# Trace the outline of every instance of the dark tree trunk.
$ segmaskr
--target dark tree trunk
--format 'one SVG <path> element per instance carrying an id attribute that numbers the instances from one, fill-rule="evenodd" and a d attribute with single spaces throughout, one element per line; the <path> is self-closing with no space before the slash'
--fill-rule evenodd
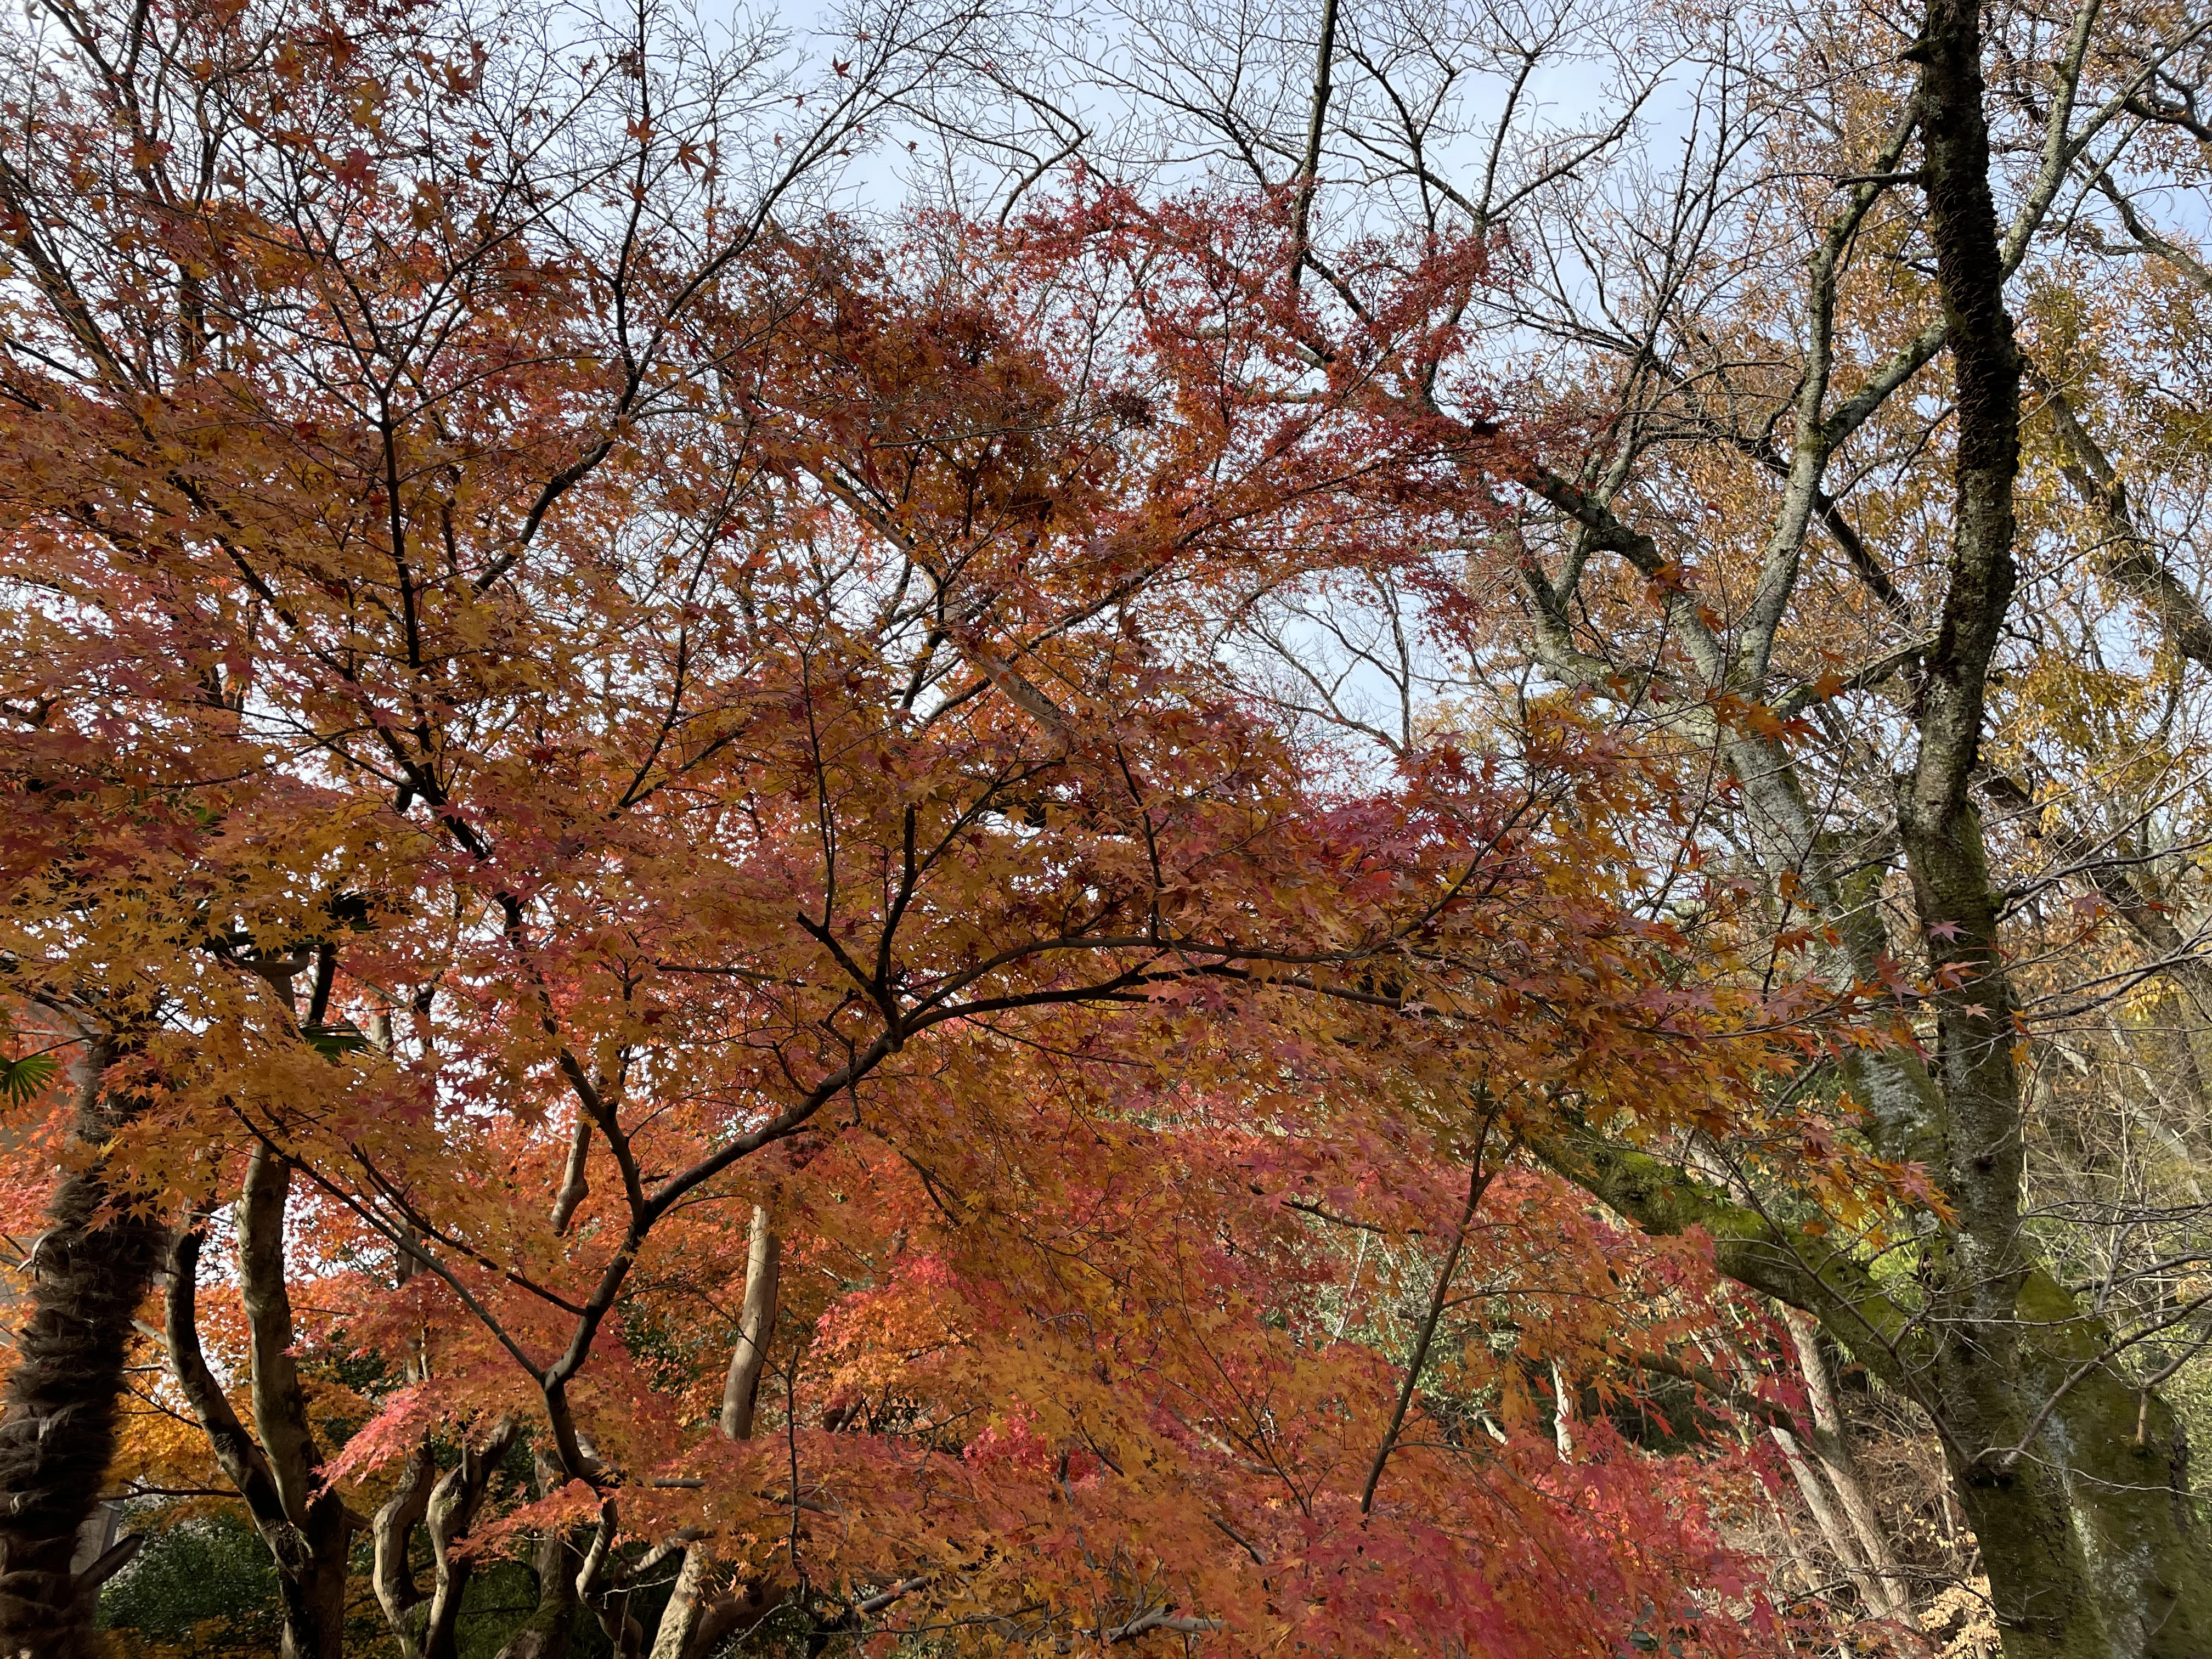
<path id="1" fill-rule="evenodd" d="M 351 1521 L 337 1494 L 331 1493 L 311 1508 L 306 1524 L 298 1529 L 296 1553 L 289 1572 L 280 1565 L 279 1583 L 285 1618 L 279 1659 L 342 1659 Z"/>
<path id="2" fill-rule="evenodd" d="M 2186 1441 L 2168 1404 L 2130 1380 L 2112 1323 L 2053 1279 L 2024 1215 L 2021 1032 L 2001 928 L 2006 902 L 1992 878 L 1975 791 L 2033 805 L 2023 790 L 1986 775 L 1980 750 L 1992 666 L 2014 594 L 2022 363 L 2005 297 L 2018 244 L 2039 222 L 2039 209 L 2001 238 L 1992 185 L 1978 0 L 1924 0 L 1913 114 L 1943 322 L 1918 337 L 1948 352 L 1955 395 L 1952 526 L 1936 635 L 1917 648 L 1913 768 L 1897 791 L 1897 836 L 1933 975 L 1924 1005 L 1937 1027 L 1929 1064 L 1916 1053 L 1866 1051 L 1845 1066 L 1878 1155 L 1929 1170 L 1949 1212 L 1922 1240 L 1920 1271 L 1909 1285 L 1884 1285 L 1832 1237 L 1613 1139 L 1570 1115 L 1528 1133 L 1530 1146 L 1558 1171 L 1656 1233 L 1704 1228 L 1724 1273 L 1815 1316 L 1839 1346 L 1927 1411 L 1982 1550 L 2007 1659 L 2204 1659 L 2212 1654 L 2212 1540 L 2188 1497 Z M 1879 904 L 1883 836 L 1850 848 L 1821 832 L 1784 744 L 1724 728 L 1715 732 L 1771 871 L 1795 878 L 1834 930 L 1844 978 L 1878 983 L 1889 945 Z M 2113 580 L 2146 599 L 2185 654 L 2212 653 L 2212 634 L 2181 587 L 2144 561 L 2109 468 L 2071 427 L 2061 431 L 2117 539 Z M 1684 594 L 1669 604 L 1708 687 L 1762 686 L 1778 609 L 1753 605 L 1736 662 Z M 1571 484 L 1533 469 L 1520 480 L 1649 576 L 1662 568 L 1657 544 Z M 2155 955 L 2182 943 L 2123 871 L 2091 877 Z M 1583 676 L 1557 591 L 1539 571 L 1532 586 L 1540 647 L 1566 678 Z M 1769 587 L 1779 605 L 1795 579 L 1795 542 L 1784 535 Z M 1801 422 L 1801 441 L 1832 447 L 1842 409 Z M 2093 13 L 2077 13 L 2077 49 L 2086 53 Z"/>
<path id="3" fill-rule="evenodd" d="M 283 1226 L 290 1180 L 283 1159 L 263 1146 L 250 1157 L 244 1192 L 237 1209 L 240 1281 L 252 1345 L 251 1393 L 259 1440 L 240 1421 L 205 1361 L 197 1326 L 196 1285 L 206 1216 L 192 1216 L 177 1234 L 170 1257 L 166 1322 L 172 1372 L 208 1437 L 211 1451 L 243 1500 L 276 1566 L 284 1614 L 280 1659 L 341 1659 L 352 1519 L 337 1492 L 319 1486 L 321 1462 L 289 1350 L 295 1336 L 284 1280 Z"/>
<path id="4" fill-rule="evenodd" d="M 1927 1322 L 1938 1339 L 1921 1384 L 1931 1394 L 1954 1480 L 1983 1551 L 2008 1659 L 2190 1659 L 2212 1652 L 2212 1556 L 2173 1491 L 2167 1441 L 2136 1437 L 2138 1423 L 2169 1430 L 2170 1413 L 2135 1392 L 2100 1353 L 2109 1334 L 2037 1267 L 2022 1227 L 2021 1083 L 2014 1063 L 2015 1001 L 2000 939 L 2001 901 L 1987 867 L 1982 825 L 1968 792 L 1978 766 L 1988 675 L 2014 591 L 2021 363 L 2004 300 L 2005 273 L 1992 192 L 1978 0 L 1930 0 L 1915 57 L 1920 61 L 1925 189 L 1955 389 L 1957 441 L 1952 545 L 1938 634 L 1925 657 L 1917 713 L 1920 752 L 1899 796 L 1899 829 L 1919 915 L 1930 928 L 1943 1153 L 1938 1173 L 1957 1220 L 1929 1244 Z"/>
<path id="5" fill-rule="evenodd" d="M 575 1583 L 581 1559 L 562 1529 L 553 1528 L 538 1538 L 535 1561 L 539 1597 L 534 1611 L 508 1638 L 495 1659 L 568 1659 L 580 1606 Z M 541 1492 L 551 1492 L 563 1479 L 558 1468 L 540 1456 L 539 1476 Z"/>
<path id="6" fill-rule="evenodd" d="M 32 1311 L 17 1337 L 19 1362 L 9 1381 L 0 1425 L 0 1655 L 52 1659 L 88 1659 L 98 1650 L 92 1632 L 92 1595 L 72 1583 L 71 1560 L 82 1528 L 99 1497 L 115 1441 L 116 1411 L 132 1318 L 150 1288 L 167 1231 L 154 1218 L 125 1211 L 104 1218 L 100 1212 L 113 1196 L 100 1158 L 112 1135 L 143 1108 L 140 1097 L 108 1088 L 105 1075 L 120 1056 L 112 1037 L 93 1038 L 75 1068 L 78 1103 L 71 1133 L 72 1170 L 60 1183 L 49 1212 L 49 1226 L 33 1252 Z"/>

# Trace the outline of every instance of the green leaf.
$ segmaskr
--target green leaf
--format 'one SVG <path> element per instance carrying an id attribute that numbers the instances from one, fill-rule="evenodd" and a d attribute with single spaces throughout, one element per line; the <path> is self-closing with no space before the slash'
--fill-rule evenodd
<path id="1" fill-rule="evenodd" d="M 301 1034 L 318 1052 L 334 1060 L 343 1054 L 367 1048 L 368 1040 L 349 1020 L 333 1024 L 302 1024 Z"/>
<path id="2" fill-rule="evenodd" d="M 40 1054 L 10 1061 L 0 1060 L 0 1094 L 9 1104 L 22 1104 L 37 1096 L 56 1075 L 59 1066 L 52 1057 Z"/>

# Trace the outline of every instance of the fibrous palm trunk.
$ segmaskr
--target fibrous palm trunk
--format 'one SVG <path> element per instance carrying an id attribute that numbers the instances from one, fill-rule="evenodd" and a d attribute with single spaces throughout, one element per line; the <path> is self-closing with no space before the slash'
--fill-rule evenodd
<path id="1" fill-rule="evenodd" d="M 80 1532 L 99 1497 L 115 1442 L 116 1412 L 132 1318 L 149 1289 L 167 1234 L 156 1218 L 125 1207 L 108 1213 L 113 1193 L 103 1156 L 115 1133 L 143 1109 L 143 1097 L 107 1082 L 121 1049 L 112 1036 L 89 1039 L 74 1067 L 76 1098 L 67 1173 L 54 1193 L 47 1228 L 32 1254 L 32 1308 L 15 1340 L 19 1356 L 0 1413 L 0 1652 L 11 1659 L 88 1659 L 94 1651 L 90 1587 L 76 1584 L 70 1569 Z"/>

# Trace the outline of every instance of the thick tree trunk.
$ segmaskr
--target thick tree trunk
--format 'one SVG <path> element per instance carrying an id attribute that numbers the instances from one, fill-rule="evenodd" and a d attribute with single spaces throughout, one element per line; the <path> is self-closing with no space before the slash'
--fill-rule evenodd
<path id="1" fill-rule="evenodd" d="M 2023 1223 L 2022 1085 L 2013 1057 L 2019 1034 L 1982 823 L 1974 802 L 1990 672 L 2013 599 L 2021 362 L 2005 305 L 2006 280 L 2042 209 L 2025 210 L 2010 240 L 2000 240 L 1992 189 L 1977 0 L 1924 0 L 1915 117 L 1943 321 L 1921 336 L 1929 353 L 1948 348 L 1956 393 L 1953 530 L 1936 636 L 1914 649 L 1916 757 L 1897 799 L 1897 834 L 1932 969 L 1933 1064 L 1892 1049 L 1859 1055 L 1849 1072 L 1879 1155 L 1929 1169 L 1951 1212 L 1923 1238 L 1916 1280 L 1893 1294 L 1828 1236 L 1786 1222 L 1572 1120 L 1529 1134 L 1529 1145 L 1553 1167 L 1655 1232 L 1705 1227 L 1723 1272 L 1812 1314 L 1856 1358 L 1926 1408 L 1984 1553 L 2008 1659 L 2196 1659 L 2212 1653 L 2212 1547 L 2182 1495 L 2187 1449 L 2164 1402 L 2132 1387 L 2109 1353 L 2118 1334 L 2052 1282 Z M 1881 838 L 1847 857 L 1820 834 L 1785 747 L 1754 734 L 1712 729 L 1741 793 L 1747 824 L 1771 870 L 1835 929 L 1844 978 L 1866 984 L 1891 946 L 1874 905 Z M 1686 653 L 1708 687 L 1763 685 L 1759 632 L 1775 611 L 1754 603 L 1736 662 L 1686 593 L 1669 602 Z M 1660 567 L 1658 547 L 1574 487 L 1536 475 L 1522 481 L 1649 576 Z M 1547 578 L 1534 583 L 1539 649 L 1571 680 L 1583 672 Z M 2163 583 L 2149 596 L 2188 650 L 2205 638 Z M 2072 160 L 2057 125 L 2036 186 L 2048 204 Z M 2086 51 L 2093 10 L 2077 14 L 2072 64 Z M 1925 360 L 1917 344 L 1897 358 L 1906 374 Z M 1775 564 L 1776 593 L 1785 593 L 1793 566 Z M 2153 914 L 2140 905 L 2122 915 L 2139 928 Z M 2130 566 L 2115 574 L 2154 581 L 2156 573 Z"/>
<path id="2" fill-rule="evenodd" d="M 688 1550 L 657 1627 L 649 1659 L 691 1659 L 701 1624 L 708 1607 L 708 1584 L 712 1565 L 704 1549 L 695 1547 Z"/>
<path id="3" fill-rule="evenodd" d="M 2172 1412 L 2157 1395 L 2136 1389 L 2101 1356 L 2112 1334 L 2039 1268 L 2023 1276 L 2014 1311 L 1992 1332 L 1954 1321 L 1938 1328 L 1892 1301 L 1861 1264 L 1820 1232 L 1790 1232 L 1658 1159 L 1585 1131 L 1554 1137 L 1538 1131 L 1528 1141 L 1546 1164 L 1655 1234 L 1703 1228 L 1712 1238 L 1720 1270 L 1745 1285 L 1822 1316 L 1825 1328 L 1886 1382 L 1925 1404 L 1942 1443 L 1960 1502 L 1980 1542 L 2008 1659 L 2203 1659 L 2212 1649 L 2212 1548 L 2185 1496 L 2187 1449 Z"/>
<path id="4" fill-rule="evenodd" d="M 299 1545 L 295 1571 L 279 1571 L 279 1586 L 285 1619 L 279 1659 L 340 1659 L 343 1650 L 346 1577 L 352 1523 L 335 1493 L 314 1508 L 307 1524 L 298 1529 Z"/>
<path id="5" fill-rule="evenodd" d="M 115 1442 L 115 1418 L 131 1322 L 151 1285 L 167 1231 L 150 1217 L 126 1212 L 101 1217 L 112 1195 L 100 1158 L 112 1135 L 143 1109 L 139 1097 L 109 1089 L 104 1076 L 121 1054 L 112 1037 L 91 1038 L 76 1063 L 76 1108 L 71 1134 L 74 1169 L 59 1184 L 32 1261 L 33 1307 L 16 1339 L 18 1358 L 0 1414 L 0 1654 L 9 1659 L 87 1659 L 98 1650 L 91 1629 L 92 1598 L 73 1583 L 71 1565 L 80 1531 L 98 1500 Z"/>
<path id="6" fill-rule="evenodd" d="M 2078 1316 L 2073 1299 L 2039 1269 L 2021 1287 L 2015 1340 L 2001 1376 L 1988 1363 L 1990 1337 L 1948 1342 L 1936 1374 L 1952 1440 L 1949 1456 L 1960 1502 L 1982 1549 L 2008 1659 L 2188 1659 L 2212 1653 L 2212 1548 L 2187 1499 L 2185 1440 L 2169 1406 L 2096 1360 L 2111 1333 Z"/>
<path id="7" fill-rule="evenodd" d="M 2034 1265 L 2021 1225 L 2022 1102 L 2012 992 L 1999 933 L 2001 903 L 1987 868 L 1981 822 L 1967 791 L 1978 765 L 1988 674 L 2013 593 L 2021 365 L 2004 298 L 2004 270 L 1991 188 L 1977 0 L 1930 0 L 1917 46 L 1925 151 L 1923 175 L 1956 392 L 1953 539 L 1938 632 L 1924 659 L 1917 715 L 1920 750 L 1899 796 L 1899 833 L 1920 917 L 1929 929 L 1945 1156 L 1937 1171 L 1957 1220 L 1927 1247 L 1927 1323 L 1938 1340 L 1920 1384 L 1930 1394 L 1955 1482 L 1984 1553 L 2008 1659 L 2171 1659 L 2212 1653 L 2212 1552 L 2174 1497 L 2168 1443 L 2136 1444 L 2137 1421 L 2168 1434 L 2172 1421 L 2100 1358 L 2110 1334 Z"/>

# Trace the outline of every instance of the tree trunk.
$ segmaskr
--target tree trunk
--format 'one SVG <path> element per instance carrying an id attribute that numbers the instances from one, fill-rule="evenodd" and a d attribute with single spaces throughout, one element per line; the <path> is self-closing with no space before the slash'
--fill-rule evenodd
<path id="1" fill-rule="evenodd" d="M 434 1629 L 437 1595 L 417 1587 L 409 1562 L 414 1531 L 428 1518 L 441 1479 L 427 1435 L 410 1454 L 392 1494 L 372 1518 L 373 1586 L 402 1659 L 422 1659 L 428 1632 Z M 427 1382 L 430 1373 L 426 1333 L 420 1334 L 403 1372 L 408 1386 Z M 390 1016 L 386 1013 L 372 1016 L 369 1026 L 370 1044 L 383 1054 L 391 1053 Z M 416 1258 L 403 1248 L 396 1256 L 395 1289 L 404 1290 L 417 1270 Z M 440 1565 L 435 1583 L 441 1589 L 447 1580 L 444 1558 L 434 1539 L 433 1550 Z M 406 1243 L 416 1242 L 411 1225 L 402 1235 Z M 504 1450 L 504 1442 L 490 1460 L 495 1465 Z M 501 1426 L 511 1435 L 512 1426 L 503 1419 Z"/>
<path id="2" fill-rule="evenodd" d="M 2194 1659 L 2212 1653 L 2212 1551 L 2187 1498 L 2185 1439 L 2172 1409 L 2154 1395 L 2138 1390 L 2097 1357 L 2111 1333 L 2079 1316 L 2073 1299 L 2039 1269 L 2022 1285 L 2008 1376 L 1995 1376 L 1976 1345 L 1954 1340 L 1937 1374 L 1954 1444 L 1950 1456 L 1960 1503 L 1982 1549 L 2008 1659 Z M 2007 1455 L 2025 1438 L 2028 1449 L 2014 1460 Z"/>
<path id="3" fill-rule="evenodd" d="M 428 1598 L 416 1584 L 408 1559 L 413 1531 L 426 1517 L 438 1473 L 426 1443 L 411 1451 L 392 1496 L 380 1507 L 372 1522 L 374 1549 L 373 1584 L 402 1659 L 422 1659 L 422 1647 L 416 1636 L 422 1620 L 418 1615 Z"/>
<path id="4" fill-rule="evenodd" d="M 1849 1525 L 1872 1582 L 1871 1609 L 1883 1616 L 1910 1623 L 1912 1609 L 1909 1589 L 1881 1525 L 1880 1516 L 1859 1474 L 1837 1401 L 1826 1355 L 1820 1347 L 1818 1322 L 1801 1310 L 1785 1306 L 1782 1315 L 1798 1358 L 1805 1383 L 1812 1423 L 1808 1441 Z"/>
<path id="5" fill-rule="evenodd" d="M 740 1442 L 752 1436 L 759 1382 L 776 1318 L 780 1281 L 780 1243 L 766 1207 L 756 1206 L 750 1222 L 746 1281 L 717 1425 L 726 1438 Z M 774 1601 L 774 1591 L 765 1580 L 741 1581 L 720 1595 L 708 1595 L 714 1567 L 702 1540 L 688 1546 L 673 1590 L 657 1626 L 648 1659 L 701 1659 L 732 1630 L 763 1617 Z"/>
<path id="6" fill-rule="evenodd" d="M 1826 1487 L 1794 1435 L 1778 1425 L 1770 1427 L 1770 1433 L 1782 1452 L 1817 1529 L 1858 1595 L 1862 1614 L 1886 1612 L 1879 1598 L 1878 1581 L 1872 1577 L 1853 1532 L 1838 1516 Z"/>
<path id="7" fill-rule="evenodd" d="M 205 1216 L 195 1217 L 179 1232 L 171 1253 L 166 1320 L 171 1368 L 221 1467 L 243 1500 L 276 1565 L 283 1612 L 282 1659 L 341 1659 L 352 1519 L 337 1494 L 319 1486 L 320 1461 L 289 1352 L 295 1334 L 283 1277 L 283 1225 L 289 1182 L 283 1160 L 262 1146 L 249 1159 L 245 1190 L 237 1206 L 240 1281 L 251 1340 L 251 1394 L 259 1441 L 245 1428 L 205 1360 L 197 1326 L 196 1291 Z"/>
<path id="8" fill-rule="evenodd" d="M 537 1543 L 535 1563 L 539 1596 L 535 1609 L 503 1645 L 495 1659 L 568 1659 L 578 1606 L 576 1579 L 580 1562 L 564 1532 L 554 1528 L 540 1536 Z M 541 1491 L 549 1492 L 562 1483 L 559 1469 L 540 1455 L 538 1470 Z"/>
<path id="9" fill-rule="evenodd" d="M 454 1547 L 471 1528 L 488 1494 L 492 1477 L 501 1465 L 519 1429 L 514 1418 L 501 1418 L 481 1448 L 463 1447 L 459 1464 L 437 1480 L 426 1504 L 426 1517 L 433 1553 L 434 1582 L 419 1638 L 423 1659 L 454 1659 L 458 1650 L 458 1622 L 472 1565 L 468 1555 Z"/>
<path id="10" fill-rule="evenodd" d="M 103 1218 L 100 1213 L 113 1195 L 100 1159 L 112 1137 L 144 1107 L 141 1097 L 110 1089 L 104 1076 L 122 1054 L 112 1036 L 91 1037 L 74 1066 L 77 1104 L 70 1137 L 73 1169 L 58 1185 L 49 1211 L 49 1225 L 32 1253 L 32 1310 L 16 1339 L 18 1357 L 0 1413 L 0 1653 L 10 1659 L 88 1659 L 95 1652 L 92 1597 L 73 1583 L 71 1565 L 79 1534 L 99 1498 L 115 1442 L 115 1419 L 131 1320 L 151 1285 L 166 1230 L 149 1216 L 124 1212 Z"/>
<path id="11" fill-rule="evenodd" d="M 2014 1001 L 2000 938 L 2001 901 L 1988 872 L 1981 821 L 1967 791 L 1978 766 L 1988 675 L 2013 592 L 2021 365 L 2004 298 L 2004 271 L 1990 179 L 1978 0 L 1929 0 L 1920 41 L 1923 173 L 1955 391 L 1956 432 L 1952 544 L 1938 634 L 1925 656 L 1917 716 L 1920 749 L 1899 797 L 1899 834 L 1919 915 L 1929 932 L 1944 1148 L 1938 1175 L 1957 1220 L 1928 1242 L 1926 1321 L 1938 1338 L 1924 1376 L 1954 1478 L 1987 1565 L 2008 1659 L 2178 1659 L 2212 1653 L 2212 1556 L 2172 1498 L 2167 1445 L 2136 1447 L 2137 1397 L 2099 1355 L 2109 1334 L 2033 1263 L 2021 1224 L 2021 1087 L 2014 1060 Z M 2168 1432 L 2172 1419 L 2145 1399 L 2141 1416 Z"/>
<path id="12" fill-rule="evenodd" d="M 294 1559 L 277 1556 L 286 1613 L 282 1659 L 341 1659 L 352 1520 L 337 1493 L 320 1487 L 321 1461 L 292 1352 L 295 1332 L 289 1300 L 283 1235 L 290 1192 L 290 1165 L 264 1143 L 254 1148 L 235 1212 L 241 1297 L 247 1317 L 252 1401 L 255 1427 L 290 1535 L 284 1540 Z"/>
<path id="13" fill-rule="evenodd" d="M 707 1589 L 712 1565 L 704 1549 L 695 1546 L 687 1550 L 671 1595 L 657 1626 L 649 1659 L 690 1659 L 708 1605 Z"/>
<path id="14" fill-rule="evenodd" d="M 1984 101 L 1978 0 L 1927 0 L 1920 38 L 1905 56 L 1923 66 L 1914 96 L 1924 164 L 1911 177 L 1923 192 L 1944 319 L 1917 337 L 1948 352 L 1955 396 L 1952 532 L 1935 636 L 1915 648 L 1915 761 L 1897 796 L 1897 836 L 1932 971 L 1923 1005 L 1936 1018 L 1932 1065 L 1897 1048 L 1864 1052 L 1845 1066 L 1877 1155 L 1929 1170 L 1950 1212 L 1920 1241 L 1920 1273 L 1894 1293 L 1829 1237 L 1749 1205 L 1564 1114 L 1558 1129 L 1539 1125 L 1528 1144 L 1556 1170 L 1655 1232 L 1705 1228 L 1723 1272 L 1810 1313 L 1857 1359 L 1925 1408 L 1942 1444 L 1959 1501 L 1978 1534 L 2008 1659 L 2197 1659 L 2212 1653 L 2212 1548 L 2183 1496 L 2187 1449 L 2165 1403 L 2134 1388 L 2107 1352 L 2118 1334 L 2044 1272 L 2022 1217 L 2022 1087 L 2013 1054 L 2020 1036 L 1984 830 L 1975 801 L 1990 674 L 2014 594 L 2021 365 L 2004 298 L 2013 252 L 1998 234 Z M 1783 744 L 1717 726 L 1710 731 L 1741 790 L 1747 823 L 1767 865 L 1834 929 L 1850 981 L 1873 982 L 1889 945 L 1873 902 L 1883 849 L 1834 857 Z M 1755 602 L 1736 660 L 1686 592 L 1668 600 L 1685 652 L 1710 690 L 1762 688 Z M 1520 480 L 1649 576 L 1662 565 L 1658 547 L 1577 488 L 1536 471 Z M 1569 679 L 1583 672 L 1560 624 L 1559 592 L 1534 581 L 1539 648 Z M 2056 193 L 2070 160 L 2063 126 L 2055 126 L 2039 188 Z M 2077 13 L 2075 37 L 2085 52 L 2094 10 Z M 1776 593 L 1786 592 L 1794 564 L 1775 566 Z M 2015 237 L 2026 238 L 2040 217 L 2024 210 Z M 1911 371 L 1917 344 L 1896 360 Z"/>
<path id="15" fill-rule="evenodd" d="M 556 1192 L 550 1216 L 552 1229 L 557 1235 L 565 1232 L 578 1207 L 588 1194 L 588 1160 L 592 1127 L 590 1117 L 579 1109 L 573 1127 L 560 1188 Z"/>
<path id="16" fill-rule="evenodd" d="M 779 1275 L 780 1244 L 766 1208 L 756 1206 L 750 1222 L 746 1280 L 738 1334 L 726 1380 L 720 1420 L 722 1434 L 738 1442 L 750 1437 L 759 1380 L 763 1366 L 775 1315 Z"/>
<path id="17" fill-rule="evenodd" d="M 352 1522 L 337 1495 L 331 1492 L 312 1509 L 307 1524 L 297 1530 L 300 1542 L 295 1571 L 278 1572 L 285 1620 L 279 1659 L 340 1659 L 343 1655 L 346 1583 Z"/>

